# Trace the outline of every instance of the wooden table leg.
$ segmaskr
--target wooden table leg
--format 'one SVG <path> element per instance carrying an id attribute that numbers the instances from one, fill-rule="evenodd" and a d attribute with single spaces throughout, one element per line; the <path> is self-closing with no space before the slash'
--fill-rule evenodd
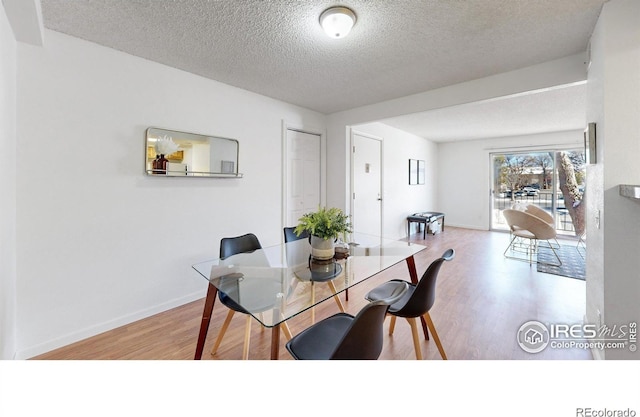
<path id="1" fill-rule="evenodd" d="M 412 254 L 411 256 L 405 259 L 406 261 L 410 276 L 412 285 L 413 284 L 417 284 L 418 282 L 418 276 L 415 263 L 415 260 Z"/>
<path id="2" fill-rule="evenodd" d="M 418 276 L 413 255 L 405 259 L 408 267 L 410 277 L 413 284 L 418 284 Z M 423 330 L 424 335 L 426 340 L 429 340 L 429 336 L 428 331 L 427 324 L 424 318 L 421 315 L 421 322 Z"/>
<path id="3" fill-rule="evenodd" d="M 204 345 L 206 338 L 214 305 L 217 294 L 218 291 L 216 287 L 209 283 L 201 323 L 195 354 L 194 360 L 200 360 L 203 352 Z"/>
<path id="4" fill-rule="evenodd" d="M 275 325 L 277 326 L 272 327 L 271 346 L 271 359 L 274 360 L 278 360 L 279 358 L 279 353 L 280 331 L 280 325 Z"/>

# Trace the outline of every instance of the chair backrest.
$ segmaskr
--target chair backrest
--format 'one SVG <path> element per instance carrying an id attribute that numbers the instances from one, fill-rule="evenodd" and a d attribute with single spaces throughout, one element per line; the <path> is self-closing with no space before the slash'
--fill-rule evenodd
<path id="1" fill-rule="evenodd" d="M 240 300 L 240 286 L 238 277 L 230 277 L 228 278 L 222 277 L 221 284 L 228 288 L 218 291 L 218 296 L 221 302 L 230 309 L 248 314 L 251 311 L 263 311 L 273 305 L 272 299 L 267 302 L 260 300 L 254 303 L 243 303 L 246 307 L 241 307 L 235 300 Z M 256 250 L 261 249 L 261 245 L 257 237 L 253 233 L 242 235 L 242 236 L 222 238 L 220 244 L 220 257 L 222 260 L 236 254 L 252 252 Z M 268 266 L 267 258 L 263 256 L 256 260 L 258 264 L 264 263 Z M 231 285 L 222 283 L 226 280 L 230 281 Z"/>
<path id="2" fill-rule="evenodd" d="M 555 223 L 554 217 L 550 213 L 538 206 L 533 204 L 528 204 L 524 211 L 528 213 L 538 217 L 547 223 L 553 226 Z"/>
<path id="3" fill-rule="evenodd" d="M 253 252 L 254 251 L 262 248 L 258 238 L 254 234 L 250 233 L 241 236 L 224 238 L 220 241 L 220 258 L 223 259 L 236 254 L 241 253 Z"/>
<path id="4" fill-rule="evenodd" d="M 416 286 L 414 291 L 411 296 L 402 309 L 393 314 L 403 317 L 418 317 L 423 315 L 429 311 L 435 303 L 436 283 L 439 272 L 443 262 L 452 260 L 455 256 L 455 249 L 449 249 L 444 252 L 442 256 L 431 263 Z"/>
<path id="5" fill-rule="evenodd" d="M 306 230 L 302 232 L 299 237 L 295 232 L 295 227 L 285 227 L 284 230 L 284 241 L 285 243 L 297 240 L 309 238 L 309 234 Z"/>
<path id="6" fill-rule="evenodd" d="M 382 351 L 384 336 L 383 324 L 388 309 L 390 305 L 399 300 L 409 287 L 406 282 L 405 285 L 396 287 L 392 293 L 387 298 L 369 303 L 356 315 L 349 328 L 344 335 L 329 359 L 335 359 L 354 360 L 358 359 L 367 360 L 373 360 L 378 359 Z"/>
<path id="7" fill-rule="evenodd" d="M 528 231 L 534 235 L 536 239 L 543 240 L 551 239 L 556 237 L 556 231 L 554 227 L 540 218 L 527 212 L 518 210 L 506 209 L 502 213 L 509 226 L 512 230 L 519 229 L 523 229 Z"/>

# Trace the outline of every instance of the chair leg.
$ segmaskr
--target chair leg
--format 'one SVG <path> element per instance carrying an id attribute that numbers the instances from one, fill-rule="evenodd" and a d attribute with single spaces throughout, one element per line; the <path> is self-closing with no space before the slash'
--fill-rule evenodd
<path id="1" fill-rule="evenodd" d="M 392 335 L 395 327 L 396 320 L 396 316 L 391 316 L 389 331 L 389 335 Z"/>
<path id="2" fill-rule="evenodd" d="M 250 342 L 251 324 L 251 316 L 248 314 L 246 314 L 246 318 L 245 335 L 244 339 L 243 356 L 243 360 L 248 360 Z"/>
<path id="3" fill-rule="evenodd" d="M 534 263 L 533 259 L 533 255 L 537 253 L 537 239 L 521 238 L 514 235 L 504 252 L 503 255 L 505 258 L 510 259 L 521 261 L 529 263 L 530 267 Z M 510 251 L 513 252 L 523 253 L 526 249 L 526 257 L 522 256 L 515 256 L 507 253 Z M 526 246 L 522 243 L 522 239 L 528 239 L 528 245 Z"/>
<path id="4" fill-rule="evenodd" d="M 314 305 L 315 303 L 315 286 L 313 281 L 311 281 L 311 304 Z M 311 307 L 311 323 L 314 324 L 315 324 L 315 307 Z"/>
<path id="5" fill-rule="evenodd" d="M 413 342 L 417 360 L 423 360 L 422 356 L 419 337 L 418 336 L 418 330 L 416 320 L 417 319 L 413 317 L 411 318 L 406 318 L 411 328 L 412 335 L 413 339 Z"/>
<path id="6" fill-rule="evenodd" d="M 286 322 L 282 322 L 280 325 L 281 329 L 283 332 L 287 340 L 288 341 L 292 339 L 292 334 L 288 325 Z"/>
<path id="7" fill-rule="evenodd" d="M 549 244 L 549 246 L 556 258 L 558 262 L 558 264 L 550 264 L 548 265 L 557 266 L 562 266 L 562 262 L 559 257 L 558 253 L 557 253 L 555 248 L 551 245 L 551 243 L 547 241 Z"/>
<path id="8" fill-rule="evenodd" d="M 560 244 L 559 243 L 557 248 L 548 240 L 547 240 L 545 245 L 538 245 L 552 250 L 550 251 L 553 252 L 553 256 L 555 256 L 558 263 L 548 262 L 536 262 L 541 265 L 556 266 L 562 266 L 562 260 L 560 260 L 560 256 L 558 256 L 558 252 L 555 250 L 560 248 Z"/>
<path id="9" fill-rule="evenodd" d="M 434 325 L 429 313 L 427 312 L 424 316 L 430 331 L 431 331 L 434 340 L 443 360 L 447 360 L 447 358 Z"/>
<path id="10" fill-rule="evenodd" d="M 223 337 L 234 315 L 235 311 L 230 309 L 229 309 L 228 313 L 217 337 L 211 352 L 211 355 L 215 355 L 215 354 L 221 343 Z"/>
<path id="11" fill-rule="evenodd" d="M 336 287 L 332 281 L 327 281 L 328 285 L 334 296 L 333 296 L 341 312 L 346 312 L 344 307 L 337 293 Z"/>
<path id="12" fill-rule="evenodd" d="M 584 240 L 585 234 L 584 232 L 580 237 L 576 245 L 576 249 L 578 253 L 582 258 L 583 259 L 585 259 L 586 253 L 586 244 Z M 581 247 L 584 252 L 584 254 L 581 250 Z"/>
<path id="13" fill-rule="evenodd" d="M 513 238 L 511 239 L 509 244 L 505 250 L 503 254 L 503 256 L 508 258 L 512 258 L 511 256 L 507 255 L 507 253 L 511 248 L 512 250 L 512 246 L 517 237 L 518 236 L 513 236 Z"/>

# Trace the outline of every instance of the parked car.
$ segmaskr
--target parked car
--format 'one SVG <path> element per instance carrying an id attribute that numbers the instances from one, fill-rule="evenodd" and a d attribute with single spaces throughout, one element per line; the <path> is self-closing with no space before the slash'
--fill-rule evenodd
<path id="1" fill-rule="evenodd" d="M 513 190 L 506 190 L 504 193 L 504 197 L 511 198 L 513 193 L 514 196 L 519 197 L 517 196 L 522 196 L 525 194 L 522 190 L 518 190 L 514 192 L 511 191 Z"/>
<path id="2" fill-rule="evenodd" d="M 532 187 L 524 187 L 522 190 L 523 193 L 528 196 L 537 196 L 539 193 L 540 192 L 536 189 Z"/>

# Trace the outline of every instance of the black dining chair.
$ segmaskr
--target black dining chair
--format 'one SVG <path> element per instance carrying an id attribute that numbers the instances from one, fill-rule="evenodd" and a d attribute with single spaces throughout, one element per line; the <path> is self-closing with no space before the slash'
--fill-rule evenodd
<path id="1" fill-rule="evenodd" d="M 251 324 L 251 314 L 237 303 L 228 295 L 222 291 L 218 291 L 219 301 L 229 309 L 227 315 L 212 349 L 211 354 L 215 355 L 227 330 L 232 318 L 236 312 L 242 313 L 246 315 L 246 321 L 243 351 L 243 359 L 248 359 L 250 342 Z M 253 252 L 262 248 L 258 239 L 254 234 L 250 233 L 242 236 L 223 238 L 220 243 L 220 259 L 224 259 L 236 254 Z M 282 328 L 288 340 L 292 337 L 287 325 L 283 322 Z M 272 305 L 266 305 L 263 309 L 265 311 L 273 307 Z"/>
<path id="2" fill-rule="evenodd" d="M 331 291 L 340 311 L 344 313 L 346 311 L 337 293 L 337 289 L 332 281 L 339 275 L 328 273 L 326 273 L 323 266 L 316 268 L 311 264 L 311 260 L 309 258 L 308 263 L 310 271 L 311 294 L 312 304 L 315 302 L 315 282 L 326 282 L 328 285 Z M 295 232 L 295 227 L 284 227 L 284 239 L 286 243 L 309 238 L 309 232 L 303 231 L 299 236 Z M 315 323 L 315 309 L 312 307 L 311 311 L 312 323 Z"/>
<path id="3" fill-rule="evenodd" d="M 384 335 L 383 324 L 389 306 L 401 298 L 408 288 L 408 282 L 403 285 L 397 285 L 385 298 L 369 303 L 355 316 L 345 313 L 339 313 L 324 319 L 299 333 L 286 343 L 286 347 L 293 358 L 301 360 L 325 360 L 329 359 L 358 360 L 377 360 L 382 352 Z"/>
<path id="4" fill-rule="evenodd" d="M 434 304 L 435 300 L 436 281 L 441 267 L 445 261 L 450 261 L 455 257 L 455 253 L 454 249 L 447 249 L 442 256 L 431 263 L 417 284 L 413 284 L 409 283 L 408 291 L 398 300 L 389 307 L 388 314 L 392 316 L 389 331 L 389 335 L 393 334 L 396 317 L 404 317 L 409 323 L 411 327 L 416 357 L 419 360 L 423 359 L 421 351 L 416 318 L 423 316 L 431 333 L 442 358 L 446 360 L 447 358 L 432 320 L 429 313 Z M 368 301 L 375 301 L 384 298 L 398 286 L 402 286 L 407 281 L 401 280 L 390 280 L 369 292 L 365 297 Z"/>
<path id="5" fill-rule="evenodd" d="M 307 239 L 309 238 L 309 234 L 307 230 L 302 231 L 300 235 L 295 234 L 295 227 L 285 227 L 284 230 L 284 239 L 285 243 L 303 239 Z"/>

